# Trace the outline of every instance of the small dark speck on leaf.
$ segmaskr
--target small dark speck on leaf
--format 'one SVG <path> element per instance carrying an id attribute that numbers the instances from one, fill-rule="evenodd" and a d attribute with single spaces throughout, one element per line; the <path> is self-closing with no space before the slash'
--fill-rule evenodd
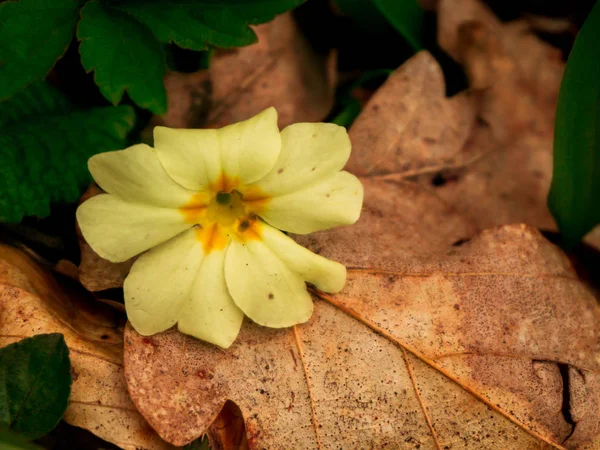
<path id="1" fill-rule="evenodd" d="M 452 246 L 457 247 L 458 247 L 468 242 L 469 242 L 470 239 L 466 238 L 463 238 L 459 239 L 452 244 Z"/>
<path id="2" fill-rule="evenodd" d="M 444 185 L 447 181 L 443 175 L 439 173 L 435 175 L 431 181 L 431 184 L 434 186 L 440 186 Z"/>

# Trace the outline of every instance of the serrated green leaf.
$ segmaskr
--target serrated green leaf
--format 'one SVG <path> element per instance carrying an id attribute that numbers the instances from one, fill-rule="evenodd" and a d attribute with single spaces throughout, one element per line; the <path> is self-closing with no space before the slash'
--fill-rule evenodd
<path id="1" fill-rule="evenodd" d="M 363 28 L 372 32 L 378 33 L 386 28 L 385 22 L 393 26 L 404 38 L 411 46 L 415 52 L 423 49 L 423 23 L 425 13 L 418 0 L 334 0 L 344 14 L 352 19 Z"/>
<path id="2" fill-rule="evenodd" d="M 51 431 L 62 417 L 67 407 L 71 384 L 71 366 L 69 358 L 69 351 L 62 334 L 54 333 L 34 336 L 4 347 L 0 349 L 0 426 L 13 431 L 29 439 L 35 439 Z"/>
<path id="3" fill-rule="evenodd" d="M 584 24 L 576 39 L 567 63 L 560 90 L 557 108 L 554 142 L 554 161 L 553 178 L 548 200 L 548 205 L 559 226 L 566 247 L 573 246 L 600 221 L 600 3 L 597 3 Z"/>
<path id="4" fill-rule="evenodd" d="M 136 104 L 157 114 L 165 114 L 167 107 L 166 91 L 163 82 L 166 66 L 160 44 L 149 29 L 128 14 L 105 5 L 98 0 L 90 0 L 81 11 L 81 20 L 78 27 L 77 36 L 80 41 L 80 52 L 82 65 L 89 72 L 94 71 L 94 79 L 104 97 L 115 105 L 120 102 L 125 91 Z"/>
<path id="5" fill-rule="evenodd" d="M 123 148 L 126 143 L 126 137 L 133 125 L 135 116 L 132 109 L 126 106 L 99 108 L 87 110 L 76 110 L 51 86 L 42 83 L 31 86 L 0 105 L 0 222 L 18 222 L 26 215 L 44 216 L 49 214 L 51 202 L 75 202 L 90 181 L 86 160 L 96 153 Z"/>
<path id="6" fill-rule="evenodd" d="M 116 6 L 150 27 L 159 40 L 166 43 L 172 42 L 183 48 L 198 50 L 204 50 L 209 45 L 228 48 L 247 45 L 256 41 L 256 37 L 253 31 L 249 28 L 247 24 L 258 24 L 271 20 L 278 14 L 300 5 L 305 0 L 200 0 L 196 1 L 188 0 L 158 0 L 150 2 L 143 0 L 128 0 Z"/>
<path id="7" fill-rule="evenodd" d="M 78 16 L 78 11 L 81 0 L 21 0 L 17 2 L 8 1 L 0 3 L 0 101 L 7 98 L 34 81 L 43 78 L 65 52 L 73 36 Z"/>

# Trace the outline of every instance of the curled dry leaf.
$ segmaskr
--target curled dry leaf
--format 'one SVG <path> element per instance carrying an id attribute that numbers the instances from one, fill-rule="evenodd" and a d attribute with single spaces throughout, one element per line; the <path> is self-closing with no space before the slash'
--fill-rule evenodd
<path id="1" fill-rule="evenodd" d="M 497 138 L 506 141 L 513 141 L 521 135 L 527 133 L 552 134 L 557 97 L 564 66 L 561 51 L 538 39 L 527 21 L 519 21 L 503 24 L 481 3 L 476 0 L 441 0 L 439 7 L 439 18 L 438 39 L 441 46 L 464 67 L 472 87 L 484 90 L 482 116 L 490 124 Z"/>
<path id="2" fill-rule="evenodd" d="M 478 94 L 474 92 L 462 93 L 450 99 L 445 98 L 445 86 L 442 71 L 433 57 L 427 53 L 417 55 L 418 62 L 405 65 L 390 75 L 384 86 L 375 93 L 351 129 L 352 146 L 360 148 L 372 148 L 369 152 L 353 152 L 346 168 L 357 175 L 387 175 L 387 179 L 399 179 L 426 173 L 432 173 L 452 167 L 460 167 L 481 158 L 490 149 L 479 146 L 473 146 L 471 140 L 477 126 Z"/>
<path id="3" fill-rule="evenodd" d="M 325 59 L 315 53 L 301 34 L 290 13 L 279 16 L 269 23 L 253 27 L 259 39 L 257 43 L 246 47 L 219 51 L 213 56 L 209 70 L 190 74 L 170 73 L 164 78 L 168 96 L 168 111 L 165 116 L 155 117 L 147 128 L 149 134 L 157 124 L 177 128 L 220 127 L 247 119 L 270 106 L 274 106 L 278 111 L 280 128 L 301 121 L 320 121 L 330 112 L 334 102 L 336 57 L 333 52 Z"/>
<path id="4" fill-rule="evenodd" d="M 497 448 L 508 449 L 583 448 L 594 443 L 600 429 L 600 309 L 594 297 L 578 279 L 564 254 L 528 225 L 508 225 L 487 230 L 469 240 L 477 228 L 470 219 L 421 184 L 402 179 L 403 165 L 397 165 L 394 144 L 400 142 L 410 165 L 426 167 L 438 155 L 457 155 L 470 139 L 462 127 L 473 127 L 470 101 L 432 97 L 432 109 L 456 108 L 457 119 L 444 127 L 417 123 L 420 116 L 425 123 L 436 117 L 423 105 L 399 107 L 399 123 L 407 125 L 371 144 L 369 136 L 378 136 L 376 123 L 380 123 L 382 136 L 390 120 L 373 106 L 386 100 L 377 94 L 350 132 L 354 143 L 352 168 L 362 171 L 366 202 L 357 225 L 295 238 L 310 249 L 348 266 L 348 284 L 340 294 L 330 295 L 314 290 L 315 313 L 309 322 L 290 329 L 268 329 L 246 322 L 237 341 L 227 352 L 172 330 L 149 337 L 141 336 L 128 326 L 125 332 L 125 372 L 131 396 L 141 413 L 165 440 L 181 446 L 205 432 L 229 399 L 237 404 L 245 420 L 249 448 L 335 449 L 340 448 Z M 397 89 L 398 84 L 411 83 L 416 91 L 422 91 L 422 81 L 408 78 L 407 73 L 430 75 L 438 70 L 429 54 L 419 54 L 394 75 L 382 89 Z M 436 139 L 420 140 L 409 133 L 410 127 L 422 130 L 426 137 L 447 137 L 452 150 L 445 150 Z M 387 155 L 392 172 L 384 174 L 383 155 Z M 227 432 L 212 437 L 223 447 Z M 419 101 L 408 86 L 402 86 L 407 95 Z M 385 108 L 398 107 L 390 100 Z"/>
<path id="5" fill-rule="evenodd" d="M 524 222 L 542 229 L 556 230 L 556 225 L 546 205 L 551 180 L 554 115 L 560 82 L 564 68 L 560 51 L 541 41 L 531 30 L 525 21 L 503 24 L 482 4 L 474 0 L 442 0 L 439 5 L 439 44 L 464 66 L 473 87 L 480 90 L 481 108 L 475 131 L 470 140 L 470 145 L 480 149 L 486 156 L 457 171 L 442 171 L 433 184 L 437 193 L 480 229 L 512 222 Z M 590 243 L 600 248 L 600 228 L 587 238 Z M 423 177 L 420 181 L 428 185 L 433 181 Z"/>
<path id="6" fill-rule="evenodd" d="M 135 408 L 128 394 L 123 372 L 122 339 L 123 319 L 112 309 L 85 297 L 81 290 L 68 291 L 23 252 L 0 244 L 0 347 L 30 336 L 42 333 L 62 333 L 70 350 L 73 382 L 69 405 L 63 419 L 69 423 L 87 429 L 101 438 L 125 449 L 167 450 L 173 447 L 160 439 Z"/>
<path id="7" fill-rule="evenodd" d="M 255 27 L 258 41 L 255 45 L 224 52 L 214 58 L 209 69 L 213 83 L 213 103 L 207 122 L 210 126 L 219 127 L 244 120 L 273 105 L 278 110 L 279 126 L 284 127 L 295 122 L 323 120 L 332 108 L 334 99 L 336 66 L 337 56 L 331 52 L 326 60 L 315 54 L 300 32 L 290 13 L 278 17 L 270 23 Z"/>

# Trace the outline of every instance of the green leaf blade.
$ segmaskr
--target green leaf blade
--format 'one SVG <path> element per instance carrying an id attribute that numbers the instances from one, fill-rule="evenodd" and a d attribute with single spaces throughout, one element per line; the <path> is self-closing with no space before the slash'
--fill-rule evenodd
<path id="1" fill-rule="evenodd" d="M 335 0 L 336 4 L 345 16 L 350 18 L 367 32 L 377 34 L 386 32 L 393 27 L 410 45 L 416 53 L 424 48 L 422 31 L 425 13 L 418 0 Z"/>
<path id="2" fill-rule="evenodd" d="M 0 430 L 0 449 L 5 450 L 44 450 L 40 447 L 31 443 L 25 438 L 17 434 L 4 430 Z"/>
<path id="3" fill-rule="evenodd" d="M 210 46 L 214 46 L 226 48 L 249 45 L 256 41 L 256 35 L 247 25 L 263 23 L 272 19 L 277 15 L 300 5 L 305 0 L 258 0 L 254 1 L 234 0 L 215 1 L 205 0 L 195 1 L 177 0 L 173 1 L 161 0 L 150 2 L 139 0 L 130 0 L 116 6 L 121 10 L 127 12 L 150 28 L 161 42 L 168 43 L 174 43 L 183 48 L 195 50 L 203 50 Z"/>
<path id="4" fill-rule="evenodd" d="M 80 52 L 82 64 L 88 73 L 94 71 L 94 79 L 104 97 L 114 105 L 119 104 L 126 90 L 131 99 L 140 106 L 160 115 L 165 113 L 167 109 L 166 91 L 163 82 L 163 77 L 166 71 L 166 65 L 160 44 L 149 29 L 126 13 L 104 5 L 98 0 L 90 0 L 81 11 L 81 20 L 78 27 L 77 36 L 80 41 Z"/>
<path id="5" fill-rule="evenodd" d="M 44 77 L 65 52 L 74 34 L 78 16 L 78 11 L 81 0 L 21 0 L 17 2 L 7 1 L 0 4 L 0 73 L 0 101 L 8 98 L 31 83 Z"/>
<path id="6" fill-rule="evenodd" d="M 75 202 L 91 180 L 87 168 L 87 160 L 96 153 L 123 148 L 127 141 L 127 135 L 133 126 L 135 118 L 133 110 L 127 106 L 96 108 L 89 110 L 76 110 L 52 87 L 42 83 L 34 85 L 5 102 L 0 103 L 0 159 L 3 163 L 0 167 L 0 221 L 17 223 L 26 215 L 44 216 L 50 214 L 50 202 Z"/>
<path id="7" fill-rule="evenodd" d="M 35 439 L 52 430 L 62 417 L 67 407 L 71 386 L 71 367 L 68 348 L 61 333 L 35 335 L 0 349 L 0 426 L 13 431 L 29 439 Z"/>
<path id="8" fill-rule="evenodd" d="M 380 11 L 386 18 L 409 43 L 413 48 L 416 53 L 424 48 L 422 41 L 423 39 L 422 33 L 425 13 L 418 0 L 372 0 Z"/>
<path id="9" fill-rule="evenodd" d="M 554 142 L 554 165 L 552 182 L 548 200 L 548 206 L 558 224 L 566 247 L 572 247 L 600 221 L 600 2 L 593 9 L 578 35 L 568 60 L 561 85 L 557 108 Z"/>

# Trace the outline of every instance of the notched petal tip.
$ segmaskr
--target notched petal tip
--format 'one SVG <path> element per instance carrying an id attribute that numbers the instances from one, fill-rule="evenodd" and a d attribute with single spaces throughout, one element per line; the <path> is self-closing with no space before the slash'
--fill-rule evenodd
<path id="1" fill-rule="evenodd" d="M 312 317 L 314 310 L 314 304 L 311 299 L 301 311 L 301 313 L 292 315 L 282 315 L 269 317 L 264 314 L 252 313 L 252 316 L 246 313 L 246 314 L 252 321 L 261 326 L 278 329 L 291 327 L 308 322 Z M 307 295 L 309 295 L 307 291 Z"/>
<path id="2" fill-rule="evenodd" d="M 362 211 L 362 207 L 364 199 L 364 188 L 360 180 L 354 175 L 345 171 L 339 172 L 347 175 L 350 184 L 353 185 L 354 189 L 350 191 L 349 196 L 353 197 L 353 201 L 349 201 L 350 206 L 348 210 L 349 212 L 348 217 L 348 221 L 347 225 L 351 225 L 355 223 L 359 220 Z"/>
<path id="3" fill-rule="evenodd" d="M 235 340 L 240 330 L 244 316 L 243 312 L 236 306 L 226 286 L 224 270 L 225 248 L 205 253 L 205 257 L 195 277 L 190 294 L 190 300 L 178 314 L 178 329 L 184 333 L 223 348 L 228 348 Z"/>
<path id="4" fill-rule="evenodd" d="M 320 291 L 333 294 L 341 292 L 345 285 L 347 277 L 347 271 L 345 266 L 337 261 L 332 261 L 324 258 L 327 262 L 327 270 L 324 275 L 322 275 L 313 281 L 308 281 Z"/>
<path id="5" fill-rule="evenodd" d="M 209 344 L 212 344 L 226 350 L 226 349 L 230 348 L 237 338 L 239 331 L 234 335 L 229 336 L 225 336 L 217 334 L 213 335 L 205 334 L 199 335 L 194 328 L 182 322 L 178 322 L 177 327 L 178 331 L 189 336 L 191 336 Z"/>
<path id="6" fill-rule="evenodd" d="M 217 130 L 219 137 L 223 173 L 232 179 L 238 179 L 241 184 L 250 184 L 264 177 L 274 166 L 281 150 L 281 137 L 277 121 L 277 112 L 274 107 L 269 107 L 258 114 L 246 120 L 232 124 Z"/>
<path id="7" fill-rule="evenodd" d="M 128 260 L 131 256 L 124 252 L 121 252 L 118 245 L 111 240 L 106 240 L 102 238 L 103 231 L 98 228 L 100 216 L 102 218 L 102 204 L 104 195 L 108 201 L 109 194 L 100 194 L 87 200 L 78 206 L 76 213 L 76 220 L 85 242 L 91 247 L 94 252 L 102 258 L 113 263 L 120 263 Z"/>

